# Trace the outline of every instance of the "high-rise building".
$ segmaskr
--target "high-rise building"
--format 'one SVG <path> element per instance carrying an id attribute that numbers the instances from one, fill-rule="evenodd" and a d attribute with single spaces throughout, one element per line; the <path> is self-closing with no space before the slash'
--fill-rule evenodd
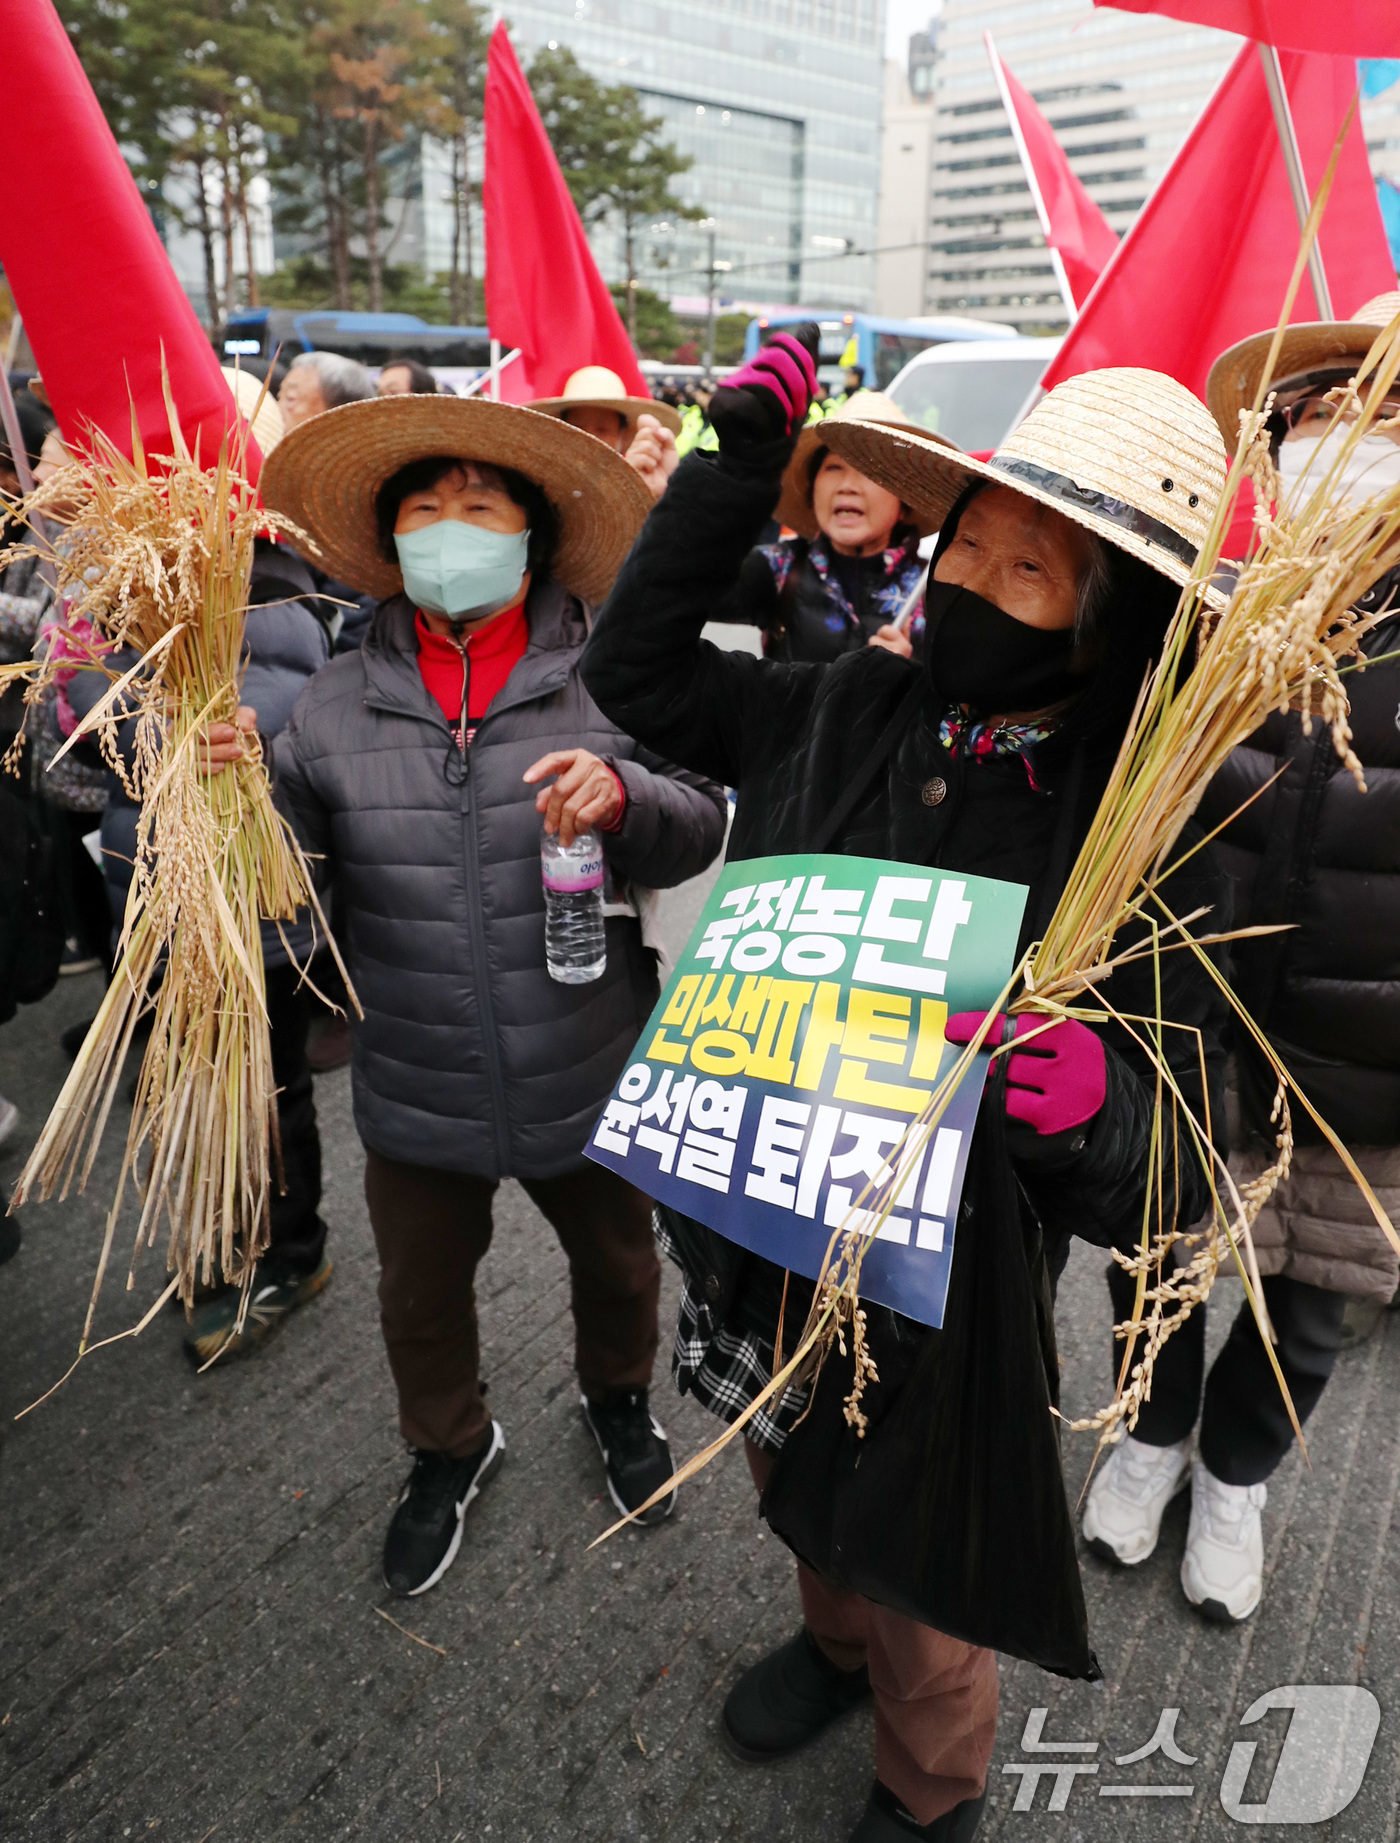
<path id="1" fill-rule="evenodd" d="M 881 129 L 881 169 L 874 303 L 876 313 L 904 319 L 923 315 L 927 285 L 929 200 L 935 115 L 936 23 L 909 38 L 907 63 L 886 59 L 884 105 Z"/>
<path id="2" fill-rule="evenodd" d="M 1007 321 L 1028 332 L 1063 332 L 1067 318 L 1008 124 L 989 67 L 982 33 L 990 29 L 1004 62 L 1037 100 L 1079 175 L 1115 230 L 1123 234 L 1188 132 L 1240 42 L 1227 34 L 1162 18 L 1094 8 L 1085 0 L 946 0 L 941 19 L 926 310 Z"/>
<path id="3" fill-rule="evenodd" d="M 1092 7 L 1088 0 L 945 0 L 940 20 L 925 312 L 965 314 L 1010 322 L 1027 332 L 1062 332 L 1068 320 L 988 63 L 982 34 L 990 29 L 1005 64 L 1035 97 L 1085 185 L 1119 235 L 1125 232 L 1186 136 L 1242 42 L 1231 35 L 1158 17 Z M 1400 83 L 1362 105 L 1373 170 L 1400 181 Z"/>
<path id="4" fill-rule="evenodd" d="M 674 185 L 676 194 L 714 219 L 715 250 L 729 294 L 747 300 L 868 306 L 873 286 L 873 260 L 847 250 L 869 250 L 875 241 L 882 75 L 881 8 L 877 0 L 522 0 L 508 9 L 513 41 L 523 62 L 550 41 L 566 45 L 598 80 L 634 86 L 648 111 L 665 119 L 671 141 L 695 163 Z M 641 240 L 638 280 L 670 297 L 704 293 L 709 231 L 678 218 L 648 230 Z M 604 231 L 595 244 L 609 280 L 624 277 L 620 248 Z"/>

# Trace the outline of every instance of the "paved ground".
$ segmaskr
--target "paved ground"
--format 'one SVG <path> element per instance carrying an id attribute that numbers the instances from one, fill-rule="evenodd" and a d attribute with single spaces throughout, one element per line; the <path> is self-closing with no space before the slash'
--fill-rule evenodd
<path id="1" fill-rule="evenodd" d="M 467 1840 L 842 1840 L 862 1807 L 871 1769 L 869 1716 L 861 1714 L 808 1754 L 770 1771 L 733 1767 L 716 1742 L 716 1707 L 740 1669 L 794 1629 L 790 1560 L 758 1522 L 741 1457 L 727 1457 L 687 1490 L 669 1526 L 586 1551 L 610 1518 L 572 1385 L 565 1269 L 547 1227 L 516 1188 L 505 1186 L 481 1298 L 492 1405 L 509 1432 L 507 1464 L 473 1513 L 460 1559 L 440 1590 L 405 1607 L 378 1585 L 379 1541 L 404 1469 L 374 1311 L 375 1268 L 343 1073 L 319 1083 L 336 1273 L 332 1287 L 257 1358 L 196 1378 L 181 1355 L 178 1318 L 165 1314 L 141 1338 L 95 1354 L 45 1406 L 15 1424 L 10 1418 L 64 1372 L 76 1346 L 116 1155 L 115 1130 L 85 1199 L 29 1209 L 22 1252 L 0 1275 L 0 1838 L 266 1843 L 285 1838 L 463 1843 Z M 1362 1792 L 1340 1818 L 1304 1834 L 1360 1843 L 1394 1839 L 1400 1768 L 1400 1544 L 1394 1527 L 1400 1468 L 1400 1326 L 1345 1360 L 1311 1427 L 1312 1472 L 1292 1457 L 1275 1480 L 1266 1517 L 1271 1573 L 1262 1614 L 1244 1629 L 1220 1631 L 1190 1615 L 1175 1583 L 1186 1513 L 1176 1506 L 1157 1557 L 1128 1579 L 1084 1558 L 1093 1636 L 1108 1677 L 1105 1689 L 1066 1685 L 1024 1665 L 1007 1665 L 988 1838 L 1216 1839 L 1235 1829 L 1217 1799 L 1233 1743 L 1261 1741 L 1244 1798 L 1264 1800 L 1288 1714 L 1239 1728 L 1253 1698 L 1284 1684 L 1365 1684 L 1380 1698 L 1382 1722 Z M 0 1089 L 24 1108 L 23 1131 L 0 1158 L 7 1186 L 63 1077 L 57 1031 L 94 1007 L 96 986 L 78 979 L 0 1032 Z M 1081 1250 L 1060 1291 L 1067 1409 L 1096 1406 L 1107 1381 L 1101 1258 Z M 1066 1784 L 1067 1808 L 1049 1811 L 1050 1781 L 1018 1812 L 1013 1760 L 1098 1765 Z M 1180 1708 L 1176 1738 L 1198 1765 L 1112 1763 L 1150 1738 L 1164 1705 Z M 126 1295 L 117 1270 L 99 1313 L 102 1332 L 131 1323 L 160 1286 L 151 1264 Z M 711 1428 L 662 1381 L 657 1396 L 679 1452 L 695 1451 Z M 1101 1785 L 1191 1782 L 1191 1797 L 1099 1798 Z M 1019 1745 L 1037 1707 L 1047 1742 L 1087 1742 L 1086 1751 L 1036 1754 Z M 1067 1469 L 1077 1491 L 1089 1452 L 1073 1440 Z"/>

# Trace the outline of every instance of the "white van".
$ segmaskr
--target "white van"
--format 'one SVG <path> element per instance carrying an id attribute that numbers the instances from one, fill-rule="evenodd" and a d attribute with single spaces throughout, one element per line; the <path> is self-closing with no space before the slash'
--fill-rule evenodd
<path id="1" fill-rule="evenodd" d="M 1028 409 L 1041 377 L 1062 344 L 1058 338 L 1014 337 L 937 345 L 913 357 L 888 384 L 887 393 L 912 421 L 952 439 L 968 453 L 984 457 L 997 447 Z"/>

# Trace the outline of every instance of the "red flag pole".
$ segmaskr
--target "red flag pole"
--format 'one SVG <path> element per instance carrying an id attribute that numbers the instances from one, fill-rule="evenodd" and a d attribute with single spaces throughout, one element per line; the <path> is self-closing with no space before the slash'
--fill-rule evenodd
<path id="1" fill-rule="evenodd" d="M 1007 85 L 1000 59 L 995 47 L 991 32 L 984 32 L 984 41 L 996 84 L 1040 223 L 1060 293 L 1071 325 L 1077 317 L 1078 311 L 1061 254 L 1051 241 L 1051 223 L 1016 110 Z"/>
<path id="2" fill-rule="evenodd" d="M 1277 49 L 1272 45 L 1260 42 L 1258 47 L 1263 67 L 1265 82 L 1300 230 L 1305 229 L 1311 207 L 1297 136 Z M 1330 321 L 1335 317 L 1321 252 L 1319 239 L 1315 238 L 1308 259 L 1309 275 L 1319 313 L 1323 320 Z"/>

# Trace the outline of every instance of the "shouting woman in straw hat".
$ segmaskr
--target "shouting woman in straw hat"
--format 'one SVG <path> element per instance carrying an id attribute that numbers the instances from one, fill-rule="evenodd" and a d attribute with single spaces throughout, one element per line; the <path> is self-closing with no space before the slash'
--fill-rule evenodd
<path id="1" fill-rule="evenodd" d="M 1393 974 L 1400 923 L 1400 664 L 1399 613 L 1366 634 L 1360 650 L 1376 663 L 1348 678 L 1352 746 L 1365 769 L 1364 794 L 1323 740 L 1322 727 L 1281 711 L 1237 749 L 1206 792 L 1200 811 L 1235 886 L 1237 926 L 1284 924 L 1287 932 L 1237 942 L 1232 953 L 1234 986 L 1280 1057 L 1348 1148 L 1393 1221 L 1400 1210 L 1400 1015 Z M 1207 1377 L 1205 1367 L 1206 1312 L 1198 1309 L 1164 1347 L 1140 1420 L 1094 1478 L 1083 1531 L 1100 1553 L 1132 1566 L 1154 1551 L 1165 1503 L 1189 1482 L 1192 1510 L 1180 1577 L 1187 1599 L 1219 1619 L 1244 1619 L 1263 1595 L 1265 1485 L 1293 1443 L 1293 1431 L 1251 1313 L 1241 1314 Z M 1322 1395 L 1349 1326 L 1373 1329 L 1400 1276 L 1395 1255 L 1332 1148 L 1299 1116 L 1290 1172 L 1256 1218 L 1253 1233 L 1276 1358 L 1301 1422 Z M 1400 315 L 1400 292 L 1367 302 L 1349 321 L 1287 327 L 1272 378 L 1271 447 L 1284 497 L 1306 497 L 1326 479 L 1352 408 L 1339 397 L 1379 334 Z M 1242 1187 L 1276 1161 L 1275 1079 L 1245 1033 L 1236 1033 L 1238 1121 L 1231 1124 L 1232 1170 Z M 1273 338 L 1272 329 L 1237 344 L 1215 361 L 1207 399 L 1229 444 L 1238 438 L 1240 411 L 1252 408 Z M 1397 391 L 1348 460 L 1344 498 L 1360 502 L 1400 480 L 1400 395 Z M 1400 571 L 1375 582 L 1358 607 L 1368 615 L 1395 602 Z M 1133 1282 L 1111 1271 L 1110 1290 L 1118 1318 Z"/>
<path id="2" fill-rule="evenodd" d="M 590 601 L 605 593 L 650 504 L 633 470 L 586 435 L 513 406 L 415 394 L 348 405 L 291 430 L 263 467 L 264 499 L 297 522 L 334 576 L 382 598 L 363 648 L 336 659 L 307 686 L 275 748 L 277 797 L 334 888 L 337 933 L 364 1013 L 353 1053 L 354 1117 L 367 1151 L 366 1193 L 381 1264 L 380 1313 L 413 1469 L 385 1540 L 384 1580 L 393 1593 L 418 1594 L 436 1583 L 456 1555 L 464 1514 L 504 1447 L 480 1388 L 473 1274 L 491 1239 L 493 1193 L 502 1177 L 516 1176 L 558 1232 L 570 1262 L 580 1384 L 615 1502 L 635 1507 L 671 1473 L 666 1439 L 648 1411 L 659 1277 L 646 1200 L 581 1155 L 586 1135 L 659 989 L 627 885 L 665 886 L 695 875 L 715 856 L 724 834 L 721 790 L 642 751 L 600 715 L 578 677 Z M 540 818 L 565 846 L 589 829 L 600 831 L 610 887 L 605 969 L 591 984 L 556 984 L 546 969 Z M 240 748 L 232 725 L 210 730 L 212 766 Z"/>
<path id="3" fill-rule="evenodd" d="M 561 397 L 537 399 L 528 406 L 537 412 L 558 418 L 606 443 L 627 460 L 647 486 L 654 499 L 661 497 L 678 462 L 675 441 L 682 425 L 679 411 L 658 400 L 629 396 L 621 378 L 606 366 L 588 365 L 570 374 Z"/>
<path id="4" fill-rule="evenodd" d="M 1226 455 L 1204 407 L 1171 379 L 1138 369 L 1091 373 L 1057 387 L 986 464 L 948 451 L 915 431 L 862 420 L 827 420 L 820 438 L 940 533 L 930 576 L 923 664 L 865 646 L 824 667 L 719 652 L 699 638 L 776 501 L 813 384 L 806 351 L 784 338 L 729 380 L 710 407 L 720 453 L 685 460 L 626 563 L 585 654 L 585 679 L 604 710 L 651 746 L 740 789 L 729 857 L 831 851 L 975 873 L 1028 886 L 1023 946 L 1042 930 L 1078 848 L 1221 491 Z M 1063 1267 L 1072 1233 L 1104 1246 L 1135 1247 L 1148 1217 L 1196 1221 L 1207 1201 L 1203 1175 L 1182 1141 L 1147 1195 L 1158 1074 L 1129 1029 L 1062 1021 L 1044 1030 L 987 1086 L 973 1143 L 944 1325 L 936 1332 L 868 1303 L 866 1337 L 880 1377 L 863 1398 L 871 1420 L 857 1466 L 841 1408 L 851 1372 L 832 1353 L 811 1396 L 768 1403 L 745 1425 L 748 1459 L 770 1523 L 798 1552 L 804 1629 L 738 1680 L 724 1707 L 723 1732 L 741 1758 L 768 1761 L 790 1752 L 867 1695 L 875 1698 L 876 1782 L 855 1839 L 896 1843 L 913 1835 L 960 1843 L 977 1828 L 996 1725 L 995 1647 L 1074 1676 L 1095 1676 L 1051 1412 L 1058 1386 L 1047 1280 Z M 676 1212 L 660 1213 L 684 1280 L 675 1361 L 678 1384 L 732 1422 L 771 1378 L 780 1313 L 795 1337 L 812 1287 Z M 1194 1114 L 1218 1118 L 1223 1004 L 1194 953 L 1163 955 L 1159 995 L 1151 955 L 1118 969 L 1102 988 L 1120 1014 L 1164 1016 L 1167 1058 Z M 1177 865 L 1160 886 L 1175 914 L 1221 916 L 1224 881 L 1204 848 Z M 967 1043 L 981 1017 L 948 1018 L 947 1038 Z M 841 1160 L 860 1124 L 844 1119 L 831 1151 Z"/>
<path id="5" fill-rule="evenodd" d="M 797 535 L 757 546 L 745 560 L 733 590 L 715 610 L 715 620 L 756 625 L 763 630 L 765 656 L 786 660 L 825 663 L 867 645 L 884 647 L 907 659 L 921 650 L 923 633 L 921 540 L 937 527 L 915 518 L 899 497 L 859 470 L 828 445 L 826 429 L 852 417 L 913 427 L 898 406 L 882 393 L 865 392 L 855 401 L 804 427 L 785 472 L 775 517 Z"/>

